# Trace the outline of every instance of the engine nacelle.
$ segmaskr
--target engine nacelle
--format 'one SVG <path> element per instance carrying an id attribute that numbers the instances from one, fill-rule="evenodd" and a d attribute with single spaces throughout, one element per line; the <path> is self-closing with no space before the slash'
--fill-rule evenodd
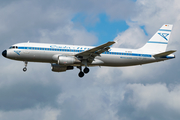
<path id="1" fill-rule="evenodd" d="M 58 64 L 61 65 L 71 65 L 75 63 L 77 63 L 81 62 L 74 57 L 70 56 L 59 56 L 58 60 Z"/>
<path id="2" fill-rule="evenodd" d="M 71 70 L 75 68 L 72 66 L 63 66 L 56 64 L 51 64 L 51 70 L 54 72 L 65 72 L 67 70 Z"/>

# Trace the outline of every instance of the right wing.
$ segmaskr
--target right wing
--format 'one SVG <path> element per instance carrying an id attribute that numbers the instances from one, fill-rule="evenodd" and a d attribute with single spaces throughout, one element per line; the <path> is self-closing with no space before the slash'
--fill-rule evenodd
<path id="1" fill-rule="evenodd" d="M 109 45 L 110 46 L 116 42 L 112 41 L 109 41 L 111 42 L 108 42 L 99 46 L 93 48 L 79 53 L 75 54 L 76 57 L 84 59 L 89 59 L 89 58 L 93 59 L 97 56 L 101 56 L 99 55 L 104 52 L 109 50 L 110 49 Z"/>

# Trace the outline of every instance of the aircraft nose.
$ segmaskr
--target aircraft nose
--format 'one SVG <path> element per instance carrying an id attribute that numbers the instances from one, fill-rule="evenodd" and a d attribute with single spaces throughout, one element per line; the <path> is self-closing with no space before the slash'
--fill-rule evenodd
<path id="1" fill-rule="evenodd" d="M 2 53 L 3 56 L 6 57 L 7 57 L 7 50 L 4 50 Z"/>

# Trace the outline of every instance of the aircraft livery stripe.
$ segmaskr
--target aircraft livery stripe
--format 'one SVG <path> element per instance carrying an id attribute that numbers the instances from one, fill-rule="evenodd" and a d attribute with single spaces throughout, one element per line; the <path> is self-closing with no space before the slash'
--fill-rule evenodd
<path id="1" fill-rule="evenodd" d="M 161 29 L 158 30 L 160 31 L 164 31 L 171 32 L 171 30 Z"/>
<path id="2" fill-rule="evenodd" d="M 38 50 L 49 51 L 54 51 L 69 52 L 82 52 L 86 50 L 81 50 L 67 49 L 62 49 L 48 48 L 34 47 L 18 47 L 18 49 L 34 50 Z M 120 55 L 133 56 L 148 57 L 152 57 L 152 55 L 148 54 L 144 54 L 130 53 L 116 52 L 105 52 L 101 54 L 105 54 Z"/>
<path id="3" fill-rule="evenodd" d="M 152 41 L 148 41 L 148 43 L 152 43 L 165 44 L 169 44 L 166 42 L 160 42 Z"/>

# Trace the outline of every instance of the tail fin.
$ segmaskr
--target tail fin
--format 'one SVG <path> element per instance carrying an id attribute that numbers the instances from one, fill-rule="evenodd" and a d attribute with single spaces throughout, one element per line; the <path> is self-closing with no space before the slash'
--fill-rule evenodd
<path id="1" fill-rule="evenodd" d="M 172 29 L 173 25 L 167 24 L 166 24 L 162 26 L 154 35 L 141 49 L 140 47 L 140 50 L 152 52 L 162 52 L 166 51 L 166 47 L 167 47 L 170 36 Z"/>

